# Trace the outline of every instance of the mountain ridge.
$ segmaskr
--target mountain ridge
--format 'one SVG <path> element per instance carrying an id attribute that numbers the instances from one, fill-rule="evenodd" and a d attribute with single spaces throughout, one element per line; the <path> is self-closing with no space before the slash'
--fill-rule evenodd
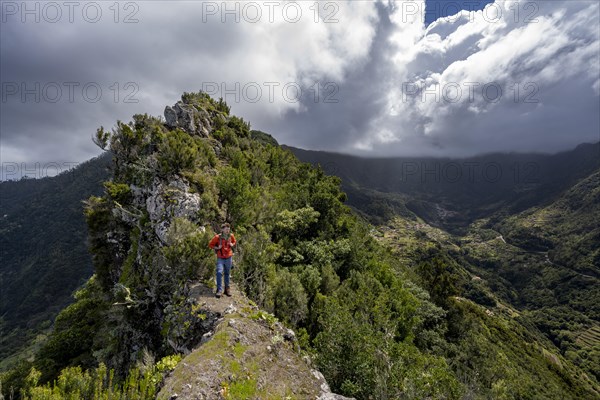
<path id="1" fill-rule="evenodd" d="M 34 359 L 2 375 L 3 388 L 19 382 L 25 396 L 64 392 L 68 389 L 50 381 L 59 375 L 83 383 L 88 373 L 100 377 L 107 367 L 122 386 L 112 387 L 100 378 L 101 390 L 118 394 L 128 386 L 131 398 L 160 389 L 149 382 L 165 381 L 173 391 L 201 390 L 192 376 L 177 382 L 168 379 L 191 369 L 177 359 L 197 347 L 214 327 L 215 313 L 193 293 L 201 284 L 209 297 L 215 257 L 205 245 L 221 221 L 232 221 L 240 246 L 234 274 L 235 282 L 260 308 L 246 311 L 268 321 L 277 318 L 294 332 L 301 350 L 309 353 L 335 392 L 358 398 L 530 398 L 559 399 L 600 397 L 597 382 L 582 369 L 590 368 L 539 332 L 545 320 L 512 306 L 514 288 L 508 276 L 494 274 L 492 269 L 505 264 L 501 256 L 545 260 L 536 254 L 493 250 L 506 242 L 493 228 L 494 221 L 478 219 L 463 228 L 468 234 L 458 237 L 426 222 L 395 193 L 357 188 L 347 194 L 341 190 L 342 180 L 302 162 L 268 135 L 251 129 L 248 123 L 230 114 L 228 106 L 201 93 L 184 93 L 180 102 L 165 109 L 166 120 L 139 114 L 128 124 L 119 121 L 112 133 L 98 129 L 95 142 L 113 153 L 113 173 L 101 196 L 91 196 L 85 203 L 88 238 L 96 273 L 76 295 L 76 301 L 58 315 L 53 330 Z M 219 342 L 237 364 L 229 375 L 214 377 L 211 392 L 216 387 L 258 390 L 258 370 L 249 365 L 234 336 L 233 341 L 215 342 L 205 363 L 220 362 Z M 360 192 L 367 201 L 385 199 L 406 214 L 388 227 L 391 231 L 375 229 L 344 205 Z M 580 341 L 588 343 L 596 331 L 585 328 Z M 449 203 L 433 211 L 452 213 Z M 363 208 L 363 217 L 378 216 Z M 430 198 L 416 198 L 427 207 Z M 229 391 L 230 399 L 241 393 Z"/>
<path id="2" fill-rule="evenodd" d="M 24 397 L 68 392 L 60 383 L 68 376 L 84 385 L 88 375 L 100 380 L 103 373 L 114 374 L 116 387 L 101 383 L 103 393 L 128 391 L 130 399 L 154 393 L 156 374 L 175 365 L 181 351 L 195 347 L 209 325 L 201 307 L 189 298 L 193 281 L 210 282 L 214 267 L 214 255 L 207 246 L 211 233 L 223 220 L 233 222 L 241 257 L 233 273 L 241 289 L 261 307 L 297 331 L 300 346 L 315 357 L 315 362 L 335 391 L 349 397 L 365 398 L 374 393 L 405 393 L 413 398 L 442 395 L 456 398 L 462 389 L 442 356 L 418 349 L 412 340 L 424 327 L 416 323 L 421 317 L 427 319 L 427 297 L 403 286 L 393 272 L 392 260 L 374 260 L 375 240 L 367 236 L 368 228 L 343 205 L 346 196 L 339 188 L 339 180 L 298 160 L 263 135 L 252 134 L 248 123 L 229 114 L 229 106 L 202 93 L 184 93 L 180 102 L 165 109 L 166 121 L 146 115 L 135 115 L 130 123 L 118 122 L 112 133 L 99 128 L 94 141 L 102 148 L 113 151 L 113 177 L 104 183 L 104 194 L 86 199 L 85 214 L 89 232 L 88 241 L 96 273 L 76 295 L 76 302 L 61 311 L 48 338 L 34 358 L 3 375 L 3 389 L 17 384 Z M 396 354 L 381 366 L 376 349 Z M 397 354 L 401 354 L 412 362 L 404 364 Z M 225 386 L 234 378 L 223 377 Z"/>
<path id="3" fill-rule="evenodd" d="M 600 142 L 591 144 L 580 144 L 571 150 L 550 155 L 522 153 L 495 153 L 491 155 L 465 158 L 415 158 L 409 157 L 387 158 L 358 158 L 353 156 L 311 151 L 288 147 L 300 159 L 313 165 L 320 164 L 326 172 L 340 177 L 345 191 L 355 194 L 357 199 L 361 197 L 360 191 L 374 191 L 370 197 L 386 202 L 403 204 L 409 211 L 447 230 L 459 232 L 475 220 L 504 210 L 509 214 L 514 214 L 544 202 L 549 203 L 561 193 L 600 167 Z M 350 196 L 349 205 L 374 217 L 377 212 Z M 438 209 L 445 210 L 446 216 L 439 215 Z"/>
<path id="4" fill-rule="evenodd" d="M 239 291 L 237 285 L 232 285 L 233 294 L 231 298 L 215 299 L 212 289 L 202 284 L 192 285 L 191 298 L 197 299 L 202 309 L 214 313 L 218 318 L 208 332 L 203 335 L 203 339 L 199 346 L 189 352 L 166 378 L 163 386 L 157 395 L 157 399 L 218 399 L 229 396 L 233 397 L 286 398 L 313 398 L 319 400 L 353 400 L 346 397 L 332 393 L 322 374 L 312 366 L 310 358 L 300 354 L 296 335 L 293 330 L 286 328 L 271 314 L 265 313 Z M 233 377 L 226 384 L 222 384 L 224 377 Z"/>

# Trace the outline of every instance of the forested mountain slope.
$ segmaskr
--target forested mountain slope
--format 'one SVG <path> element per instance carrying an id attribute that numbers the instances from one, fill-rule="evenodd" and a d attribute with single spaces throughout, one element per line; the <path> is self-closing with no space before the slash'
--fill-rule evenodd
<path id="1" fill-rule="evenodd" d="M 110 154 L 106 153 L 57 176 L 38 179 L 31 178 L 0 182 L 0 252 L 2 261 L 0 265 L 0 332 L 0 359 L 5 360 L 33 339 L 37 333 L 48 327 L 58 312 L 72 301 L 72 293 L 92 275 L 93 269 L 90 255 L 86 247 L 87 229 L 83 212 L 83 200 L 93 194 L 98 195 L 102 193 L 102 183 L 109 175 Z"/>
<path id="2" fill-rule="evenodd" d="M 255 366 L 242 338 L 230 330 L 252 318 L 293 330 L 299 356 L 308 355 L 335 393 L 360 399 L 574 399 L 599 397 L 597 380 L 586 368 L 562 353 L 536 326 L 489 284 L 473 273 L 489 255 L 465 253 L 466 243 L 419 218 L 408 206 L 405 214 L 376 229 L 345 204 L 348 195 L 341 190 L 341 179 L 303 162 L 264 133 L 251 130 L 247 121 L 229 114 L 229 106 L 202 93 L 185 93 L 175 106 L 165 108 L 165 119 L 137 114 L 130 123 L 119 122 L 113 133 L 98 129 L 96 144 L 112 152 L 112 178 L 104 183 L 104 194 L 91 196 L 85 206 L 89 249 L 93 257 L 94 275 L 76 295 L 76 301 L 59 313 L 50 335 L 32 361 L 24 361 L 2 375 L 3 392 L 14 386 L 24 398 L 74 397 L 151 398 L 176 382 L 213 393 L 214 384 L 202 385 L 202 367 L 226 362 L 232 373 L 211 377 L 225 398 L 248 398 L 259 393 L 258 378 L 269 358 L 255 352 Z M 242 321 L 218 325 L 223 316 L 194 293 L 195 288 L 212 285 L 215 256 L 206 245 L 222 221 L 231 222 L 239 243 L 233 279 L 257 308 L 243 310 Z M 490 240 L 492 228 L 478 221 L 482 229 L 472 234 L 476 245 Z M 314 398 L 304 393 L 287 393 L 290 398 Z M 272 345 L 282 341 L 273 330 Z"/>

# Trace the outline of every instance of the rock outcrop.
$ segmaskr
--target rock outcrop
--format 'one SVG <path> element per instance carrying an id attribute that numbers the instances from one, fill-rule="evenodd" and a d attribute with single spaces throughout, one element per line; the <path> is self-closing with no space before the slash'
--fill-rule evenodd
<path id="1" fill-rule="evenodd" d="M 171 223 L 174 218 L 186 218 L 191 221 L 195 221 L 197 213 L 201 209 L 202 205 L 200 197 L 197 193 L 191 193 L 188 183 L 183 180 L 178 178 L 173 180 L 166 184 L 156 179 L 145 202 L 146 208 L 149 214 L 150 219 L 154 225 L 154 229 L 157 236 L 163 244 L 167 242 L 167 233 Z"/>
<path id="2" fill-rule="evenodd" d="M 166 122 L 165 125 L 170 129 L 180 128 L 190 134 L 204 137 L 208 137 L 212 129 L 211 117 L 208 111 L 194 107 L 193 105 L 178 101 L 173 107 L 169 106 L 166 106 L 164 112 Z"/>
<path id="3" fill-rule="evenodd" d="M 192 294 L 203 309 L 221 316 L 211 331 L 205 334 L 199 346 L 188 354 L 167 377 L 157 399 L 204 400 L 230 398 L 269 399 L 352 400 L 346 397 L 332 393 L 323 375 L 312 366 L 308 356 L 302 356 L 294 332 L 286 328 L 271 315 L 262 311 L 233 286 L 233 296 L 216 299 L 209 288 L 198 283 L 192 290 Z"/>

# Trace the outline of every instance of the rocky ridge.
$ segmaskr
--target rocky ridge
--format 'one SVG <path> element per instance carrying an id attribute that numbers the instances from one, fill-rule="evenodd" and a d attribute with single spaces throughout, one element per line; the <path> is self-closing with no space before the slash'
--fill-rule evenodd
<path id="1" fill-rule="evenodd" d="M 215 298 L 212 289 L 200 283 L 192 285 L 191 296 L 200 305 L 202 312 L 208 312 L 218 316 L 212 329 L 204 335 L 198 347 L 192 350 L 165 379 L 164 386 L 156 398 L 172 400 L 204 400 L 233 398 L 256 399 L 290 399 L 351 400 L 346 397 L 332 393 L 322 374 L 313 367 L 309 357 L 301 354 L 295 332 L 285 327 L 270 314 L 262 311 L 233 285 L 232 297 Z"/>

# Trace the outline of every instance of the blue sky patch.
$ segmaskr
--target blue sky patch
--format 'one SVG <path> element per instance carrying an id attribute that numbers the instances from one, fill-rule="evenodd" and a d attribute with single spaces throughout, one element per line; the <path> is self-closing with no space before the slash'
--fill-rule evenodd
<path id="1" fill-rule="evenodd" d="M 427 25 L 439 18 L 444 17 L 458 13 L 458 11 L 463 10 L 473 11 L 474 10 L 481 10 L 488 4 L 493 2 L 493 0 L 426 0 L 426 8 L 425 23 Z"/>

